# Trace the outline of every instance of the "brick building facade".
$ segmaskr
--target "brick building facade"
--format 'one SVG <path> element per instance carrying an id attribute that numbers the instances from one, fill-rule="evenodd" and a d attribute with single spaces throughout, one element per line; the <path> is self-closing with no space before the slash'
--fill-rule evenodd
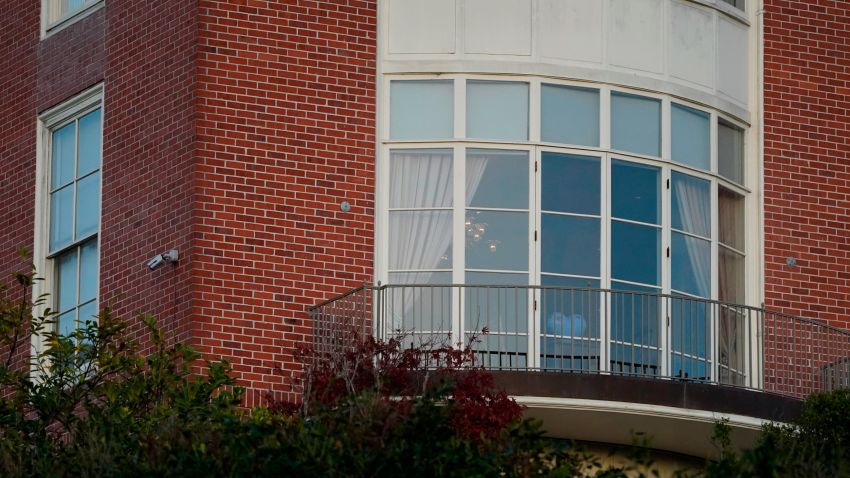
<path id="1" fill-rule="evenodd" d="M 387 4 L 416 4 L 402 0 L 295 1 L 90 1 L 66 19 L 45 29 L 38 1 L 7 7 L 0 45 L 0 138 L 2 226 L 0 266 L 6 273 L 23 266 L 14 254 L 19 246 L 34 248 L 37 216 L 50 213 L 36 207 L 37 164 L 46 156 L 38 145 L 40 115 L 94 86 L 102 85 L 102 162 L 98 302 L 128 317 L 154 313 L 174 339 L 192 344 L 209 358 L 230 360 L 251 404 L 259 404 L 269 390 L 280 396 L 291 393 L 291 372 L 298 369 L 294 348 L 311 337 L 307 308 L 362 284 L 375 284 L 386 272 L 381 220 L 379 158 L 383 157 L 387 75 L 493 74 L 491 63 L 477 52 L 471 14 L 479 1 L 435 2 L 467 15 L 467 33 L 445 49 L 399 56 L 394 38 L 392 21 L 402 14 Z M 850 174 L 848 152 L 850 121 L 850 8 L 839 0 L 750 2 L 740 15 L 719 0 L 688 0 L 667 8 L 693 7 L 745 26 L 755 43 L 746 63 L 754 94 L 736 103 L 721 92 L 659 88 L 656 92 L 714 108 L 712 115 L 729 115 L 749 125 L 747 162 L 757 174 L 748 221 L 763 241 L 748 252 L 755 270 L 746 304 L 850 327 Z M 170 249 L 179 249 L 180 261 L 151 271 L 144 264 L 153 256 Z M 462 47 L 472 55 L 442 70 L 438 53 L 457 54 Z M 581 73 L 575 79 L 619 86 L 618 77 Z M 542 67 L 531 75 L 572 80 L 571 75 Z M 543 20 L 542 8 L 557 8 L 557 0 L 533 2 L 535 18 Z M 498 0 L 512 8 L 525 8 L 514 0 Z M 624 85 L 652 92 L 648 83 Z M 606 8 L 618 9 L 623 3 L 611 0 Z M 512 78 L 526 74 L 511 65 Z"/>

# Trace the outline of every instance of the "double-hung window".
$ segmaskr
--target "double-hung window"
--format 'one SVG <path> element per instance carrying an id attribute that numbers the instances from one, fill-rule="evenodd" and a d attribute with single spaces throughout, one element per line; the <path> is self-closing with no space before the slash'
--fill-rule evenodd
<path id="1" fill-rule="evenodd" d="M 87 320 L 92 320 L 97 313 L 99 254 L 98 237 L 100 226 L 102 135 L 102 112 L 99 88 L 80 96 L 42 116 L 41 121 L 42 130 L 37 217 L 41 217 L 36 234 L 38 263 L 49 287 L 50 308 L 58 314 L 55 318 L 57 331 L 63 334 L 71 333 Z"/>
<path id="2" fill-rule="evenodd" d="M 49 35 L 82 18 L 104 4 L 104 0 L 42 0 L 42 30 L 43 36 Z"/>

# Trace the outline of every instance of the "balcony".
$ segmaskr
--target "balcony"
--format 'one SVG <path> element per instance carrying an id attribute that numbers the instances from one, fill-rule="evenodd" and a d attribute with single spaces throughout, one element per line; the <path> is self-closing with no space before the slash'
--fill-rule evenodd
<path id="1" fill-rule="evenodd" d="M 408 345 L 470 344 L 476 352 L 478 364 L 492 370 L 581 373 L 717 385 L 762 391 L 799 399 L 815 392 L 850 386 L 850 332 L 815 321 L 757 308 L 690 297 L 630 291 L 539 286 L 469 285 L 385 285 L 363 286 L 311 308 L 315 346 L 322 351 L 344 346 L 352 334 L 374 334 L 377 338 L 401 337 Z"/>
<path id="2" fill-rule="evenodd" d="M 535 286 L 475 285 L 385 285 L 359 287 L 310 309 L 314 346 L 319 356 L 350 349 L 354 341 L 372 334 L 379 338 L 400 338 L 408 345 L 438 346 L 460 342 L 474 347 L 478 364 L 492 371 L 498 384 L 528 407 L 528 414 L 542 419 L 551 435 L 593 442 L 630 444 L 630 431 L 641 431 L 653 436 L 653 447 L 694 456 L 705 456 L 713 450 L 710 438 L 715 420 L 729 417 L 734 442 L 744 447 L 754 444 L 764 423 L 789 421 L 800 412 L 800 399 L 814 392 L 850 386 L 850 332 L 818 322 L 752 307 L 690 297 L 633 291 Z"/>

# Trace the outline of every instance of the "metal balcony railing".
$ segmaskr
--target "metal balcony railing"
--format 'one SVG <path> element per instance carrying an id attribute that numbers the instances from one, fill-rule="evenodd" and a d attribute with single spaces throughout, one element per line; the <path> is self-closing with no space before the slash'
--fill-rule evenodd
<path id="1" fill-rule="evenodd" d="M 537 286 L 474 285 L 366 285 L 310 308 L 314 346 L 319 355 L 350 348 L 353 340 L 372 334 L 379 338 L 401 337 L 407 345 L 472 345 L 480 365 L 490 369 L 547 371 L 625 375 L 745 387 L 801 398 L 813 392 L 850 386 L 850 332 L 815 321 L 752 307 L 690 297 L 630 291 Z"/>

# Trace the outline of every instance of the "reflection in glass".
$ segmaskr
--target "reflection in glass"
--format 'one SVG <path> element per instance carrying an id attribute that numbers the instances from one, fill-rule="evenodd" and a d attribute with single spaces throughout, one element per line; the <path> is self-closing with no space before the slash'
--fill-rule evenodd
<path id="1" fill-rule="evenodd" d="M 529 168 L 528 153 L 524 151 L 513 151 L 472 149 L 467 152 L 466 175 L 467 206 L 475 207 L 518 209 L 527 209 L 529 200 Z"/>
<path id="2" fill-rule="evenodd" d="M 613 149 L 657 157 L 661 155 L 661 104 L 660 100 L 617 92 L 611 92 L 611 140 Z"/>
<path id="3" fill-rule="evenodd" d="M 660 194 L 660 168 L 623 161 L 614 160 L 611 167 L 612 172 L 611 185 L 611 208 L 612 216 L 617 218 L 654 224 L 660 224 L 661 207 Z"/>
<path id="4" fill-rule="evenodd" d="M 611 272 L 614 279 L 651 285 L 660 285 L 660 239 L 660 229 L 653 227 L 615 221 L 611 221 Z"/>
<path id="5" fill-rule="evenodd" d="M 528 83 L 518 82 L 468 80 L 467 85 L 467 128 L 466 137 L 471 138 L 501 140 L 519 140 L 523 141 L 528 139 L 528 113 L 529 91 Z"/>
<path id="6" fill-rule="evenodd" d="M 541 86 L 541 137 L 544 142 L 549 142 L 597 147 L 599 143 L 600 106 L 599 90 L 594 89 L 546 84 Z"/>
<path id="7" fill-rule="evenodd" d="M 529 232 L 528 212 L 518 212 L 486 211 L 470 209 L 466 211 L 468 225 L 466 239 L 466 269 L 478 269 L 524 271 L 528 271 L 528 250 Z"/>
<path id="8" fill-rule="evenodd" d="M 600 176 L 601 172 L 600 159 L 596 157 L 546 152 L 542 152 L 541 191 L 542 209 L 546 211 L 598 215 L 600 211 L 601 194 L 600 189 Z"/>
<path id="9" fill-rule="evenodd" d="M 705 170 L 710 170 L 710 115 L 705 112 L 673 103 L 671 114 L 672 156 L 672 161 Z"/>
<path id="10" fill-rule="evenodd" d="M 546 272 L 587 276 L 599 276 L 600 262 L 600 220 L 596 218 L 578 217 L 543 213 L 541 217 L 541 272 Z"/>

